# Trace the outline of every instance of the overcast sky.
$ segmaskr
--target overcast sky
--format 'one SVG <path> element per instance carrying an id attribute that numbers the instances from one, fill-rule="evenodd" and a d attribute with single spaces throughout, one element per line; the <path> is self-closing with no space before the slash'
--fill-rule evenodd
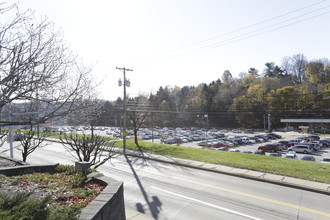
<path id="1" fill-rule="evenodd" d="M 118 79 L 123 77 L 123 73 L 115 68 L 122 67 L 133 69 L 125 74 L 131 82 L 131 87 L 127 89 L 129 96 L 134 96 L 157 91 L 160 86 L 195 86 L 201 83 L 208 83 L 221 77 L 224 71 L 229 70 L 235 78 L 242 72 L 246 72 L 251 67 L 257 68 L 261 73 L 266 62 L 274 62 L 279 66 L 283 57 L 301 53 L 309 60 L 324 58 L 330 58 L 330 30 L 329 26 L 330 16 L 330 0 L 179 0 L 52 0 L 23 0 L 18 4 L 21 11 L 29 9 L 35 10 L 35 16 L 47 16 L 58 28 L 62 28 L 66 39 L 70 44 L 73 51 L 88 64 L 95 64 L 94 71 L 95 76 L 103 81 L 100 97 L 109 100 L 114 100 L 123 95 L 123 88 L 118 86 Z M 7 0 L 6 3 L 13 3 L 18 1 Z"/>

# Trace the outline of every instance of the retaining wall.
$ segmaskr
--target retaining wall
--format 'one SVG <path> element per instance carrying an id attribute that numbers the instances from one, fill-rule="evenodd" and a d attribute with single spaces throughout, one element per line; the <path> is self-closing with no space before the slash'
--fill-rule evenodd
<path id="1" fill-rule="evenodd" d="M 123 183 L 109 177 L 107 177 L 99 173 L 93 173 L 88 177 L 102 184 L 107 184 L 106 188 L 86 207 L 82 211 L 79 216 L 78 220 L 126 220 L 125 211 L 124 200 Z"/>
<path id="2" fill-rule="evenodd" d="M 124 201 L 123 182 L 118 181 L 99 173 L 92 173 L 87 177 L 97 182 L 102 185 L 106 185 L 106 188 L 90 203 L 82 210 L 78 217 L 79 220 L 126 220 Z M 58 164 L 53 164 L 51 165 L 40 165 L 36 166 L 28 165 L 9 167 L 0 168 L 0 174 L 3 174 L 7 176 L 14 176 L 18 175 L 31 173 L 36 172 L 53 172 Z"/>

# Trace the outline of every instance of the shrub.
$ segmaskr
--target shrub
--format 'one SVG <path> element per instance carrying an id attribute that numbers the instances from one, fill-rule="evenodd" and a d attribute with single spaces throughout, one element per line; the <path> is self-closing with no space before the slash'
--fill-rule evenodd
<path id="1" fill-rule="evenodd" d="M 26 220 L 24 219 L 36 220 L 47 219 L 49 212 L 47 208 L 47 204 L 50 200 L 50 196 L 45 198 L 40 201 L 34 198 L 30 197 L 30 193 L 19 193 L 11 196 L 0 193 L 0 219 L 7 220 Z"/>

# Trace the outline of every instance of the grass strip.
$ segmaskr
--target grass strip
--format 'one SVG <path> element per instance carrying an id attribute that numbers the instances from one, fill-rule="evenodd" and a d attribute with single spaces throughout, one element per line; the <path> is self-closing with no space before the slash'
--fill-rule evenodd
<path id="1" fill-rule="evenodd" d="M 144 152 L 173 157 L 198 161 L 214 164 L 246 169 L 251 170 L 286 176 L 330 184 L 330 165 L 321 163 L 298 160 L 276 157 L 231 152 L 210 150 L 206 149 L 193 148 L 171 145 L 161 144 L 143 141 L 139 141 L 139 144 Z M 127 149 L 139 150 L 137 146 L 135 145 L 133 140 L 127 140 Z M 115 146 L 122 147 L 122 141 L 118 141 Z"/>

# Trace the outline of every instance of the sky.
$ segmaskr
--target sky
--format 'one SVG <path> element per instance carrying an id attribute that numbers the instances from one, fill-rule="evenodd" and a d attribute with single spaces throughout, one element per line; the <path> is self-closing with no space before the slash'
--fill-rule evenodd
<path id="1" fill-rule="evenodd" d="M 330 59 L 330 30 L 329 26 L 330 16 L 330 0 L 94 0 L 21 0 L 18 5 L 20 11 L 33 10 L 36 18 L 47 16 L 49 20 L 54 23 L 56 28 L 63 29 L 65 40 L 70 44 L 70 48 L 83 60 L 86 65 L 92 65 L 94 77 L 103 83 L 99 86 L 100 93 L 99 98 L 110 100 L 115 100 L 119 97 L 123 97 L 123 87 L 118 86 L 119 78 L 123 79 L 123 72 L 115 67 L 132 69 L 126 73 L 126 78 L 130 80 L 131 84 L 126 93 L 131 97 L 155 93 L 160 87 L 171 86 L 196 86 L 201 83 L 209 83 L 220 78 L 225 70 L 229 70 L 235 78 L 252 67 L 262 72 L 267 62 L 273 62 L 279 66 L 284 57 L 296 54 L 303 54 L 310 60 L 325 58 Z M 2 0 L 8 4 L 18 2 L 11 0 Z"/>

